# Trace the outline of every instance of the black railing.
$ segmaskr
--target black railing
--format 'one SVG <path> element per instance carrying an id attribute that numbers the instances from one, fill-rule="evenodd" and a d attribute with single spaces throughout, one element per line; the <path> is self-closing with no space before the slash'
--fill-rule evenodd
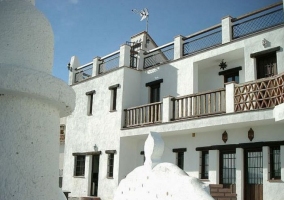
<path id="1" fill-rule="evenodd" d="M 210 28 L 192 35 L 185 38 L 184 37 L 185 42 L 183 45 L 183 56 L 188 55 L 199 51 L 202 50 L 218 45 L 222 43 L 222 29 L 221 25 L 217 25 L 215 26 Z"/>
<path id="2" fill-rule="evenodd" d="M 153 51 L 152 51 L 145 56 L 148 56 L 144 58 L 144 69 L 147 68 L 160 64 L 170 61 L 174 59 L 174 44 L 172 43 L 169 45 L 167 45 Z"/>
<path id="3" fill-rule="evenodd" d="M 82 81 L 91 77 L 92 77 L 93 65 L 93 63 L 89 63 L 91 64 L 88 64 L 84 66 L 80 67 L 74 70 L 76 71 L 75 74 L 75 83 L 78 82 Z"/>
<path id="4" fill-rule="evenodd" d="M 113 54 L 105 58 L 101 59 L 102 63 L 99 64 L 99 74 L 101 74 L 114 69 L 119 67 L 119 60 L 120 54 L 119 52 L 114 54 Z"/>
<path id="5" fill-rule="evenodd" d="M 232 32 L 233 36 L 232 34 L 233 39 L 239 38 L 268 28 L 279 25 L 284 23 L 284 19 L 283 8 L 282 3 L 278 3 L 268 7 L 240 17 L 232 20 L 233 21 Z"/>

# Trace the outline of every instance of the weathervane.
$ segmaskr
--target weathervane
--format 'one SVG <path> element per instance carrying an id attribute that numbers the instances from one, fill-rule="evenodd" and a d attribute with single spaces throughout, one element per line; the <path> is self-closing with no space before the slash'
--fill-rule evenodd
<path id="1" fill-rule="evenodd" d="M 141 11 L 139 11 L 135 9 L 132 10 L 132 12 L 133 12 L 140 15 L 141 16 L 141 20 L 139 21 L 144 21 L 142 20 L 147 19 L 146 24 L 146 32 L 148 32 L 148 25 L 149 13 L 147 9 L 148 8 L 146 8 L 142 9 Z"/>

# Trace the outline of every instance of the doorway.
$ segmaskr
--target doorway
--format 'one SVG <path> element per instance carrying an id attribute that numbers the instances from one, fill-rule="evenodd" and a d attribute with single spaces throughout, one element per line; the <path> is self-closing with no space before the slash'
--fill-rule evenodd
<path id="1" fill-rule="evenodd" d="M 90 196 L 97 196 L 98 189 L 98 185 L 99 169 L 99 161 L 100 155 L 93 155 L 92 158 L 92 163 L 91 184 Z"/>
<path id="2" fill-rule="evenodd" d="M 263 200 L 263 155 L 262 150 L 261 148 L 257 148 L 255 149 L 248 149 L 244 151 L 245 155 L 244 157 L 245 161 L 244 160 L 245 178 L 244 192 L 245 194 L 245 200 Z"/>

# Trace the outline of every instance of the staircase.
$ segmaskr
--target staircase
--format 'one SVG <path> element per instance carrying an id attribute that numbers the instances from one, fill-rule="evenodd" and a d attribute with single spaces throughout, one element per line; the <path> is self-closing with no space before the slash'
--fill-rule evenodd
<path id="1" fill-rule="evenodd" d="M 237 200 L 237 194 L 235 193 L 233 193 L 232 188 L 224 188 L 222 184 L 211 184 L 209 185 L 210 189 L 210 193 L 212 197 L 216 200 Z"/>

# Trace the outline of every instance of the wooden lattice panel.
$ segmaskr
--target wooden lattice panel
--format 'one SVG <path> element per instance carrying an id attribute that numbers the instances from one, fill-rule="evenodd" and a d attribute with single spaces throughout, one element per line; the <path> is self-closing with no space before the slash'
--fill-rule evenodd
<path id="1" fill-rule="evenodd" d="M 247 83 L 241 85 L 241 84 L 235 86 L 235 95 L 234 99 L 235 105 L 235 111 L 237 112 L 250 110 L 254 110 L 273 107 L 284 102 L 283 99 L 284 92 L 283 91 L 284 74 L 279 75 Z"/>

